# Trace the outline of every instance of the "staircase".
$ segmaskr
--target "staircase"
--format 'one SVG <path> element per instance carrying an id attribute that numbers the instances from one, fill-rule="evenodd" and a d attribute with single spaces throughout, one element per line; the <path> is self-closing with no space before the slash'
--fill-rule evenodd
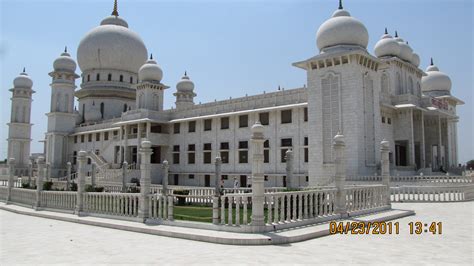
<path id="1" fill-rule="evenodd" d="M 91 151 L 89 151 L 88 150 L 87 155 L 99 168 L 104 168 L 102 167 L 108 166 L 108 162 L 101 156 L 98 155 Z"/>

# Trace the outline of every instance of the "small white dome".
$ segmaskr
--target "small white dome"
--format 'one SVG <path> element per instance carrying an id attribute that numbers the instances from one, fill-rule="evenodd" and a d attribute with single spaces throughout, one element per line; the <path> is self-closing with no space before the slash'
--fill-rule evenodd
<path id="1" fill-rule="evenodd" d="M 67 51 L 67 47 L 64 52 L 54 61 L 53 66 L 54 70 L 57 71 L 61 70 L 66 71 L 75 72 L 76 68 L 76 64 L 74 60 L 73 60 L 68 52 Z"/>
<path id="2" fill-rule="evenodd" d="M 33 84 L 33 82 L 31 78 L 29 77 L 25 71 L 25 69 L 23 69 L 23 72 L 18 76 L 14 79 L 13 84 L 15 88 L 32 88 Z"/>
<path id="3" fill-rule="evenodd" d="M 326 48 L 338 45 L 354 45 L 366 48 L 368 43 L 369 36 L 366 27 L 358 20 L 350 16 L 350 13 L 342 8 L 341 4 L 339 9 L 334 12 L 331 18 L 325 21 L 319 28 L 317 32 L 317 46 L 321 52 Z"/>
<path id="4" fill-rule="evenodd" d="M 445 91 L 449 92 L 451 89 L 452 84 L 450 79 L 448 75 L 440 71 L 439 71 L 438 67 L 437 67 L 433 65 L 433 61 L 431 61 L 431 65 L 426 69 L 426 73 L 427 75 L 422 77 L 421 84 L 422 91 L 426 92 L 431 91 Z"/>
<path id="5" fill-rule="evenodd" d="M 94 101 L 93 104 L 89 109 L 85 111 L 84 116 L 86 122 L 98 121 L 99 120 L 102 118 L 102 114 L 101 114 L 99 106 L 95 105 Z"/>
<path id="6" fill-rule="evenodd" d="M 177 83 L 176 87 L 178 91 L 193 91 L 194 89 L 194 84 L 187 75 L 186 71 L 185 73 L 181 80 Z"/>
<path id="7" fill-rule="evenodd" d="M 102 21 L 100 26 L 96 27 L 87 33 L 80 42 L 77 52 L 77 58 L 79 66 L 82 72 L 95 69 L 112 69 L 126 71 L 136 73 L 146 60 L 148 52 L 143 41 L 138 34 L 128 29 L 128 25 L 125 20 L 116 16 L 111 16 L 106 18 Z"/>
<path id="8" fill-rule="evenodd" d="M 399 42 L 400 50 L 400 57 L 402 60 L 410 62 L 412 58 L 413 52 L 412 48 L 408 45 L 408 43 L 403 42 Z"/>
<path id="9" fill-rule="evenodd" d="M 141 81 L 156 81 L 160 82 L 161 81 L 163 76 L 163 72 L 162 70 L 157 63 L 153 58 L 151 54 L 150 59 L 146 61 L 146 63 L 140 68 L 138 73 L 140 82 Z"/>
<path id="10" fill-rule="evenodd" d="M 381 38 L 376 44 L 374 48 L 374 52 L 377 57 L 392 56 L 397 56 L 397 58 L 400 54 L 400 46 L 398 42 L 390 35 L 388 33 L 386 29 L 385 28 L 385 33 Z"/>
<path id="11" fill-rule="evenodd" d="M 417 67 L 419 67 L 420 63 L 420 58 L 418 54 L 417 53 L 413 53 L 412 55 L 412 59 L 411 60 L 412 64 L 416 66 Z"/>

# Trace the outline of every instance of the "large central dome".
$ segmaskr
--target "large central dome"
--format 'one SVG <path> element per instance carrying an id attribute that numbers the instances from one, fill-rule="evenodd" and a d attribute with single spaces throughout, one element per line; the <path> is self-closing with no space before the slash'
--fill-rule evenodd
<path id="1" fill-rule="evenodd" d="M 82 72 L 95 69 L 112 69 L 132 72 L 136 74 L 147 58 L 147 50 L 143 41 L 138 34 L 130 30 L 126 21 L 116 14 L 108 17 L 103 20 L 100 25 L 87 33 L 80 42 L 77 53 L 78 63 Z"/>

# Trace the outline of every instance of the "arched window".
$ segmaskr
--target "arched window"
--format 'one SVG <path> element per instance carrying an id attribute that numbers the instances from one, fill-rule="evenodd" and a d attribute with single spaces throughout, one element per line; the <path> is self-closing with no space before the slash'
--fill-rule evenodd
<path id="1" fill-rule="evenodd" d="M 133 83 L 133 77 L 130 77 L 130 83 Z"/>
<path id="2" fill-rule="evenodd" d="M 121 82 L 123 82 L 123 75 L 120 75 L 119 80 Z"/>
<path id="3" fill-rule="evenodd" d="M 399 95 L 403 94 L 402 83 L 400 73 L 397 72 L 397 94 Z"/>
<path id="4" fill-rule="evenodd" d="M 417 82 L 417 94 L 420 98 L 421 96 L 421 87 L 419 82 Z"/>
<path id="5" fill-rule="evenodd" d="M 126 103 L 125 105 L 124 103 L 123 112 L 126 112 L 128 107 Z"/>
<path id="6" fill-rule="evenodd" d="M 90 75 L 91 74 L 87 75 L 87 80 L 89 83 L 90 79 Z"/>
<path id="7" fill-rule="evenodd" d="M 108 81 L 111 81 L 112 79 L 112 75 L 110 72 L 108 75 Z"/>
<path id="8" fill-rule="evenodd" d="M 100 73 L 97 73 L 96 77 L 96 81 L 100 81 Z"/>
<path id="9" fill-rule="evenodd" d="M 382 74 L 381 81 L 381 91 L 387 93 L 389 93 L 389 85 L 388 78 L 387 74 L 383 73 L 385 74 Z"/>
<path id="10" fill-rule="evenodd" d="M 414 95 L 413 79 L 410 77 L 409 76 L 409 81 L 408 85 L 409 91 L 410 94 Z"/>
<path id="11" fill-rule="evenodd" d="M 101 118 L 103 119 L 104 117 L 104 111 L 105 107 L 103 101 L 100 105 Z"/>

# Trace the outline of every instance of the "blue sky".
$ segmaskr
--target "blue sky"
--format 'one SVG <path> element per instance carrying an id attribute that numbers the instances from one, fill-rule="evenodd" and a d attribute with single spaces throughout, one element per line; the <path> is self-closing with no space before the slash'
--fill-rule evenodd
<path id="1" fill-rule="evenodd" d="M 171 87 L 165 94 L 165 107 L 170 108 L 174 102 L 175 85 L 186 70 L 196 85 L 197 102 L 205 102 L 276 90 L 279 85 L 285 88 L 299 87 L 306 83 L 306 73 L 290 64 L 317 54 L 315 35 L 319 25 L 327 19 L 338 6 L 338 0 L 305 1 L 301 0 L 221 1 L 199 1 L 119 0 L 119 15 L 127 20 L 131 29 L 138 32 L 164 71 L 163 82 Z M 0 94 L 1 98 L 0 135 L 0 159 L 6 158 L 8 129 L 6 125 L 10 117 L 10 103 L 12 80 L 26 67 L 28 74 L 33 78 L 35 94 L 32 111 L 33 135 L 32 152 L 42 152 L 42 145 L 38 141 L 44 137 L 50 101 L 50 78 L 48 74 L 52 69 L 52 62 L 67 45 L 71 54 L 75 58 L 78 44 L 84 35 L 112 12 L 113 0 L 88 1 L 64 1 L 54 0 L 44 1 L 0 0 Z M 375 42 L 380 38 L 386 26 L 392 34 L 397 29 L 402 38 L 408 41 L 421 58 L 421 68 L 426 69 L 431 55 L 442 72 L 450 74 L 453 84 L 452 94 L 466 102 L 458 111 L 460 118 L 458 133 L 459 138 L 460 162 L 474 158 L 473 125 L 473 19 L 474 9 L 472 1 L 450 0 L 399 1 L 345 0 L 344 7 L 355 17 L 362 21 L 368 29 L 370 38 L 368 50 L 372 53 Z"/>

